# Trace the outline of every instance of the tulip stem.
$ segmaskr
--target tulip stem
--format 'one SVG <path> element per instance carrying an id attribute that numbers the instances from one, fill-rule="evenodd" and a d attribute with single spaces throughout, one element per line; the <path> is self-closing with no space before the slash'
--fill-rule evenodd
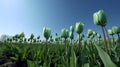
<path id="1" fill-rule="evenodd" d="M 79 51 L 78 49 L 79 56 L 79 60 L 81 66 L 81 61 L 82 63 L 81 58 L 81 49 L 80 38 L 80 33 L 79 35 L 79 40 L 78 38 L 79 42 Z"/>
<path id="2" fill-rule="evenodd" d="M 117 36 L 118 34 L 118 39 L 120 39 L 120 35 L 118 33 Z"/>
<path id="3" fill-rule="evenodd" d="M 65 39 L 65 55 L 67 55 L 67 48 L 66 41 L 66 37 Z"/>
<path id="4" fill-rule="evenodd" d="M 71 40 L 71 46 L 72 44 L 72 38 Z"/>
<path id="5" fill-rule="evenodd" d="M 107 46 L 110 51 L 111 46 L 110 48 L 111 44 L 110 40 L 106 27 L 104 27 L 108 40 L 108 45 Z"/>
<path id="6" fill-rule="evenodd" d="M 113 46 L 114 44 L 115 46 L 114 38 L 113 34 L 112 36 L 113 42 L 112 48 Z"/>
<path id="7" fill-rule="evenodd" d="M 101 29 L 102 28 L 104 40 L 104 48 L 107 53 L 107 44 L 105 34 L 104 27 L 102 25 Z"/>
<path id="8" fill-rule="evenodd" d="M 105 29 L 108 40 L 109 45 L 111 45 L 110 40 L 106 27 L 104 27 Z"/>
<path id="9" fill-rule="evenodd" d="M 46 44 L 45 48 L 46 46 L 45 53 L 45 61 L 47 61 L 47 40 L 49 39 L 46 39 Z"/>

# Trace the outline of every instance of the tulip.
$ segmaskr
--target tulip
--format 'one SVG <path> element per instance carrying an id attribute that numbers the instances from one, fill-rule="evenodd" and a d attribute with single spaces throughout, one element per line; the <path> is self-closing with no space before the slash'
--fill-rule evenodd
<path id="1" fill-rule="evenodd" d="M 72 31 L 70 31 L 69 34 L 69 36 L 71 40 L 71 45 L 72 43 L 73 38 L 74 40 L 74 35 Z"/>
<path id="2" fill-rule="evenodd" d="M 107 53 L 107 43 L 105 34 L 104 27 L 105 27 L 107 23 L 107 19 L 105 14 L 103 10 L 99 10 L 99 11 L 94 13 L 93 16 L 93 20 L 95 25 L 97 25 L 101 26 L 103 32 L 104 42 L 104 47 Z M 108 35 L 107 37 L 109 38 Z"/>
<path id="3" fill-rule="evenodd" d="M 88 37 L 86 38 L 90 38 L 89 34 L 85 35 Z"/>
<path id="4" fill-rule="evenodd" d="M 55 39 L 57 45 L 57 41 L 59 45 L 59 39 L 60 39 L 57 35 Z"/>
<path id="5" fill-rule="evenodd" d="M 94 13 L 93 16 L 94 20 L 94 24 L 97 25 L 104 26 L 102 27 L 106 26 L 107 22 L 107 19 L 105 14 L 103 10 L 99 10 L 99 11 Z"/>
<path id="6" fill-rule="evenodd" d="M 61 37 L 65 39 L 65 46 L 66 44 L 66 40 L 69 36 L 69 33 L 67 29 L 62 29 L 61 32 Z"/>
<path id="7" fill-rule="evenodd" d="M 50 37 L 50 42 L 53 42 L 53 39 L 51 34 Z"/>
<path id="8" fill-rule="evenodd" d="M 98 34 L 94 31 L 93 30 L 93 35 L 97 35 Z"/>
<path id="9" fill-rule="evenodd" d="M 73 32 L 74 32 L 74 27 L 72 26 L 70 26 L 70 31 Z"/>
<path id="10" fill-rule="evenodd" d="M 37 38 L 39 41 L 40 37 L 40 36 L 38 36 Z"/>
<path id="11" fill-rule="evenodd" d="M 111 29 L 108 29 L 108 34 L 112 36 L 113 42 L 114 44 L 114 35 L 113 37 L 114 33 Z M 112 45 L 112 44 L 111 43 L 111 45 Z"/>
<path id="12" fill-rule="evenodd" d="M 81 22 L 77 22 L 76 25 L 76 32 L 79 34 L 83 32 L 83 30 L 84 24 Z"/>
<path id="13" fill-rule="evenodd" d="M 99 38 L 100 40 L 101 36 L 100 34 L 99 34 L 97 34 L 97 38 Z"/>
<path id="14" fill-rule="evenodd" d="M 68 30 L 66 29 L 62 29 L 61 32 L 61 36 L 66 39 L 68 38 L 69 34 Z"/>
<path id="15" fill-rule="evenodd" d="M 32 33 L 30 37 L 31 42 L 31 44 L 34 37 L 34 34 Z"/>
<path id="16" fill-rule="evenodd" d="M 83 31 L 84 24 L 81 22 L 77 22 L 76 25 L 76 31 L 78 35 L 79 39 L 78 37 L 79 45 L 79 50 L 78 48 L 79 52 L 79 58 L 81 58 L 81 53 L 82 45 L 80 45 L 80 35 Z M 82 62 L 80 59 L 78 60 L 81 62 Z"/>
<path id="17" fill-rule="evenodd" d="M 70 39 L 73 39 L 74 37 L 73 32 L 70 31 L 69 34 Z"/>
<path id="18" fill-rule="evenodd" d="M 89 36 L 93 35 L 93 31 L 90 29 L 88 29 L 88 36 Z"/>
<path id="19" fill-rule="evenodd" d="M 83 31 L 84 24 L 81 22 L 77 22 L 76 25 L 76 31 L 79 36 L 79 46 L 80 44 L 80 35 Z"/>
<path id="20" fill-rule="evenodd" d="M 43 30 L 44 38 L 45 36 L 46 40 L 48 40 L 51 34 L 51 29 L 47 27 L 44 27 Z"/>
<path id="21" fill-rule="evenodd" d="M 47 46 L 47 42 L 51 34 L 51 29 L 47 27 L 44 27 L 43 30 L 43 34 L 46 39 L 46 44 L 45 55 L 45 59 L 47 62 L 47 49 L 48 51 Z"/>
<path id="22" fill-rule="evenodd" d="M 40 36 L 37 36 L 37 43 L 39 43 Z"/>
<path id="23" fill-rule="evenodd" d="M 120 38 L 119 33 L 120 35 L 120 27 L 116 26 L 113 26 L 112 29 L 113 33 L 118 35 L 118 38 Z"/>
<path id="24" fill-rule="evenodd" d="M 114 36 L 114 32 L 110 29 L 108 29 L 108 34 L 111 35 L 114 40 L 113 34 Z"/>
<path id="25" fill-rule="evenodd" d="M 69 34 L 68 30 L 64 28 L 64 29 L 61 30 L 61 37 L 65 39 L 65 47 L 64 45 L 65 49 L 65 53 L 67 56 L 67 52 L 66 41 L 69 36 Z"/>
<path id="26" fill-rule="evenodd" d="M 110 29 L 108 29 L 108 34 L 110 35 L 114 35 L 113 31 Z"/>
<path id="27" fill-rule="evenodd" d="M 97 34 L 97 38 L 100 45 L 100 43 L 101 35 L 99 34 Z"/>
<path id="28" fill-rule="evenodd" d="M 24 38 L 25 36 L 25 35 L 23 31 L 20 35 L 21 38 Z"/>
<path id="29" fill-rule="evenodd" d="M 76 31 L 79 36 L 79 46 L 80 44 L 80 35 L 83 31 L 84 24 L 81 22 L 77 22 L 76 25 Z"/>

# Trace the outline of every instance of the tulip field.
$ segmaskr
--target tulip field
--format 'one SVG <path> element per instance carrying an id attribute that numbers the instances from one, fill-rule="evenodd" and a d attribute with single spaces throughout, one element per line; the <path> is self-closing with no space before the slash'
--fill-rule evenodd
<path id="1" fill-rule="evenodd" d="M 93 20 L 94 24 L 101 28 L 101 30 L 102 34 L 98 33 L 91 29 L 88 29 L 87 34 L 83 34 L 84 28 L 84 23 L 82 22 L 76 22 L 75 25 L 72 26 L 71 25 L 69 30 L 65 28 L 62 29 L 60 35 L 59 35 L 56 33 L 55 39 L 51 34 L 52 29 L 48 27 L 44 27 L 43 29 L 43 37 L 44 35 L 45 40 L 43 40 L 39 37 L 42 36 L 42 35 L 38 36 L 35 38 L 34 34 L 31 34 L 29 38 L 25 38 L 25 36 L 24 32 L 15 35 L 11 38 L 9 38 L 6 40 L 1 44 L 0 45 L 0 67 L 120 67 L 120 26 L 114 26 L 109 29 L 106 28 L 107 22 L 107 18 L 104 11 L 103 10 L 99 10 L 98 12 L 93 13 Z M 75 38 L 74 33 L 77 33 L 77 38 Z M 84 40 L 84 37 L 87 37 L 87 40 Z M 114 37 L 114 35 L 117 35 L 117 37 Z"/>

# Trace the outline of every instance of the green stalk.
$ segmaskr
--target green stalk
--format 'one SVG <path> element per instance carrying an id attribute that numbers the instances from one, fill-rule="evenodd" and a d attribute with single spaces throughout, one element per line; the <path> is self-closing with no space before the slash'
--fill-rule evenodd
<path id="1" fill-rule="evenodd" d="M 79 40 L 78 38 L 79 42 L 79 52 L 78 50 L 79 54 L 79 58 L 80 66 L 82 62 L 81 59 L 81 49 L 80 38 L 80 33 L 79 36 Z"/>
<path id="2" fill-rule="evenodd" d="M 118 39 L 120 39 L 120 35 L 118 33 L 117 36 L 118 34 Z"/>
<path id="3" fill-rule="evenodd" d="M 110 52 L 110 50 L 111 46 L 110 48 L 111 44 L 110 40 L 106 27 L 104 27 L 108 40 L 108 45 L 107 46 Z"/>
<path id="4" fill-rule="evenodd" d="M 113 46 L 114 44 L 115 46 L 114 38 L 113 34 L 112 36 L 113 41 L 112 48 Z"/>
<path id="5" fill-rule="evenodd" d="M 46 42 L 45 49 L 46 47 L 45 52 L 45 61 L 47 61 L 47 40 L 46 38 Z"/>
<path id="6" fill-rule="evenodd" d="M 72 38 L 71 40 L 71 46 L 72 44 Z"/>
<path id="7" fill-rule="evenodd" d="M 67 48 L 66 41 L 66 37 L 65 39 L 65 55 L 67 55 Z"/>
<path id="8" fill-rule="evenodd" d="M 110 40 L 106 27 L 105 28 L 104 26 L 105 30 L 108 40 L 108 42 L 109 46 L 108 46 L 109 48 L 111 44 Z"/>
<path id="9" fill-rule="evenodd" d="M 105 27 L 101 26 L 103 34 L 104 40 L 104 48 L 107 53 L 107 45 L 105 33 L 104 28 Z"/>

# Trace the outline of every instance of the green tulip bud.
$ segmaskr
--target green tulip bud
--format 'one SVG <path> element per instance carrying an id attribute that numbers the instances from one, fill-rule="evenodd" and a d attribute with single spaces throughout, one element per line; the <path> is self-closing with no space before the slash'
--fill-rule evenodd
<path id="1" fill-rule="evenodd" d="M 33 39 L 34 38 L 34 34 L 31 34 L 30 39 Z"/>
<path id="2" fill-rule="evenodd" d="M 94 31 L 93 30 L 93 35 L 97 35 L 98 34 Z"/>
<path id="3" fill-rule="evenodd" d="M 55 41 L 59 41 L 59 37 L 57 37 L 56 36 Z"/>
<path id="4" fill-rule="evenodd" d="M 25 35 L 23 31 L 20 35 L 20 36 L 22 39 Z"/>
<path id="5" fill-rule="evenodd" d="M 97 38 L 101 38 L 101 35 L 99 34 L 97 34 Z"/>
<path id="6" fill-rule="evenodd" d="M 110 29 L 108 31 L 109 36 L 110 35 L 114 35 L 113 31 Z"/>
<path id="7" fill-rule="evenodd" d="M 94 37 L 94 35 L 91 35 L 90 37 L 91 41 Z"/>
<path id="8" fill-rule="evenodd" d="M 85 35 L 87 36 L 87 38 L 91 37 L 88 35 L 90 34 Z"/>
<path id="9" fill-rule="evenodd" d="M 66 29 L 62 29 L 61 32 L 61 37 L 65 38 L 66 40 L 68 38 L 69 34 L 68 30 Z"/>
<path id="10" fill-rule="evenodd" d="M 93 30 L 89 29 L 88 30 L 88 34 L 90 37 L 93 33 Z"/>
<path id="11" fill-rule="evenodd" d="M 95 25 L 99 25 L 98 17 L 98 13 L 96 11 L 93 15 L 93 20 Z"/>
<path id="12" fill-rule="evenodd" d="M 81 23 L 77 22 L 79 23 L 76 23 L 76 32 L 79 34 L 83 32 L 83 30 L 84 24 L 80 22 Z"/>
<path id="13" fill-rule="evenodd" d="M 48 40 L 51 34 L 51 29 L 47 27 L 44 27 L 43 30 L 44 37 Z"/>
<path id="14" fill-rule="evenodd" d="M 73 39 L 74 37 L 72 30 L 71 32 L 70 30 L 69 35 L 70 39 Z"/>
<path id="15" fill-rule="evenodd" d="M 93 16 L 94 24 L 97 25 L 106 26 L 107 22 L 107 19 L 105 14 L 103 10 L 99 10 L 99 11 L 94 13 Z"/>
<path id="16" fill-rule="evenodd" d="M 74 32 L 74 27 L 72 26 L 70 26 L 70 31 Z"/>
<path id="17" fill-rule="evenodd" d="M 27 38 L 24 38 L 24 42 L 28 41 L 27 40 Z"/>
<path id="18" fill-rule="evenodd" d="M 40 36 L 38 36 L 37 39 L 40 39 Z"/>
<path id="19" fill-rule="evenodd" d="M 116 26 L 114 26 L 113 25 L 112 30 L 114 34 L 119 34 L 120 32 L 120 27 Z"/>

